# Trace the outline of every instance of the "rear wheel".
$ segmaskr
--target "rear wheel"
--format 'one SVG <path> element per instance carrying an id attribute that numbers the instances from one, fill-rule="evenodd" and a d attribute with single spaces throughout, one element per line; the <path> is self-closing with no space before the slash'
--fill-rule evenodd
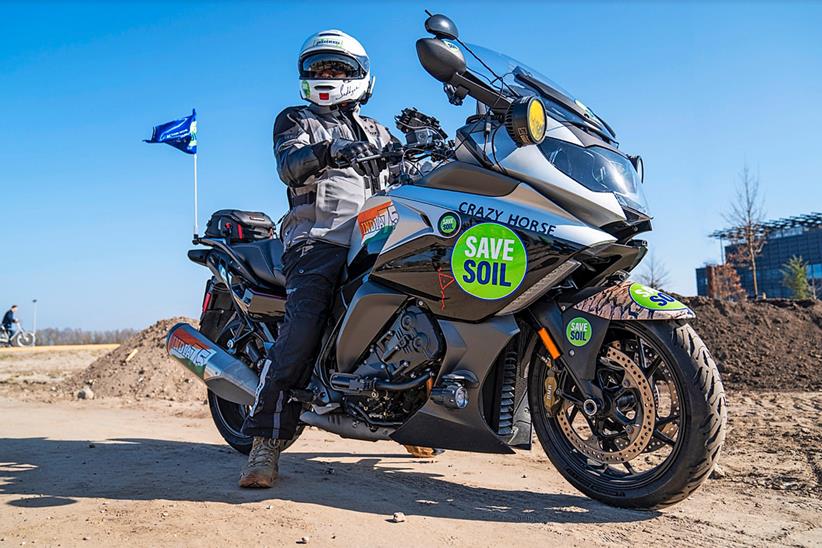
<path id="1" fill-rule="evenodd" d="M 223 399 L 209 390 L 207 396 L 210 412 L 214 423 L 221 435 L 228 444 L 241 453 L 248 455 L 252 447 L 253 437 L 246 435 L 242 432 L 242 425 L 250 410 L 250 406 L 240 404 Z M 201 331 L 205 336 L 214 341 L 222 348 L 227 348 L 228 341 L 243 329 L 242 324 L 229 310 L 218 310 L 210 309 L 203 314 L 203 320 L 207 314 L 217 314 L 219 318 L 217 321 L 201 321 Z M 304 426 L 299 425 L 294 438 L 286 443 L 282 450 L 288 449 L 302 433 Z M 249 360 L 239 357 L 247 364 Z"/>
<path id="2" fill-rule="evenodd" d="M 681 322 L 612 322 L 598 357 L 596 383 L 603 392 L 605 405 L 593 413 L 585 414 L 581 395 L 568 374 L 555 365 L 541 346 L 536 349 L 530 363 L 529 382 L 530 409 L 538 437 L 549 459 L 569 482 L 588 496 L 615 506 L 652 509 L 663 507 L 683 500 L 707 478 L 717 459 L 724 439 L 726 414 L 724 392 L 716 366 L 703 342 L 689 325 Z"/>
<path id="3" fill-rule="evenodd" d="M 226 442 L 236 450 L 244 454 L 249 454 L 252 446 L 253 438 L 242 433 L 242 424 L 249 411 L 250 407 L 225 400 L 208 390 L 208 401 L 212 418 L 218 430 Z M 288 449 L 299 438 L 305 425 L 299 425 L 294 438 L 286 443 L 282 450 Z"/>

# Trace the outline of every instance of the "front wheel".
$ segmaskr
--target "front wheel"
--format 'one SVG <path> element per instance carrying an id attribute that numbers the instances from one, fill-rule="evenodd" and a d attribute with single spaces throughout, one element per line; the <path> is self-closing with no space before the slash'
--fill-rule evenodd
<path id="1" fill-rule="evenodd" d="M 529 400 L 534 426 L 543 449 L 558 471 L 575 487 L 588 496 L 614 506 L 651 509 L 671 505 L 688 497 L 709 475 L 718 457 L 725 435 L 726 407 L 723 389 L 716 366 L 703 342 L 688 324 L 677 322 L 612 322 L 599 353 L 595 380 L 606 400 L 602 409 L 586 415 L 581 395 L 568 374 L 557 366 L 540 346 L 534 351 L 529 368 Z"/>
<path id="2" fill-rule="evenodd" d="M 35 340 L 35 336 L 33 333 L 25 331 L 21 331 L 14 336 L 13 345 L 20 347 L 29 347 L 34 346 Z"/>

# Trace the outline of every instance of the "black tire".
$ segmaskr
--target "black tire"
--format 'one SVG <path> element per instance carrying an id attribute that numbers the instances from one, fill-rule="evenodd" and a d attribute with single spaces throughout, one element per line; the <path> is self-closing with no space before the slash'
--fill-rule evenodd
<path id="1" fill-rule="evenodd" d="M 209 407 L 213 422 L 223 438 L 229 445 L 242 454 L 250 454 L 253 442 L 253 437 L 242 434 L 242 425 L 248 410 L 247 406 L 228 401 L 208 390 L 207 396 Z M 207 337 L 224 347 L 230 335 L 228 331 L 224 331 L 225 322 L 212 322 L 214 328 L 205 330 L 201 328 L 201 332 Z M 305 425 L 299 425 L 294 438 L 286 443 L 282 450 L 288 449 L 300 437 Z M 230 316 L 225 312 L 226 321 L 230 321 Z M 205 325 L 206 321 L 200 323 Z"/>
<path id="2" fill-rule="evenodd" d="M 25 331 L 21 331 L 14 336 L 13 342 L 15 346 L 20 347 L 30 347 L 34 346 L 35 342 L 35 337 L 33 333 Z"/>
<path id="3" fill-rule="evenodd" d="M 711 472 L 718 458 L 725 437 L 726 407 L 724 392 L 717 367 L 704 343 L 691 327 L 683 322 L 636 321 L 632 322 L 612 322 L 612 327 L 625 329 L 640 334 L 658 348 L 667 362 L 681 390 L 680 428 L 676 443 L 660 469 L 641 481 L 623 484 L 610 484 L 600 476 L 586 471 L 579 464 L 584 460 L 574 449 L 556 426 L 557 421 L 548 415 L 542 400 L 547 368 L 538 359 L 533 359 L 529 368 L 529 400 L 534 426 L 540 442 L 551 462 L 569 483 L 586 495 L 610 505 L 629 508 L 656 509 L 674 504 L 686 498 L 704 482 Z"/>
<path id="4" fill-rule="evenodd" d="M 208 390 L 208 401 L 211 414 L 214 423 L 224 440 L 232 447 L 239 452 L 248 455 L 251 449 L 253 438 L 242 433 L 241 429 L 246 413 L 245 406 L 221 398 Z M 294 438 L 286 443 L 283 450 L 288 449 L 299 437 L 303 433 L 304 425 L 299 425 Z"/>

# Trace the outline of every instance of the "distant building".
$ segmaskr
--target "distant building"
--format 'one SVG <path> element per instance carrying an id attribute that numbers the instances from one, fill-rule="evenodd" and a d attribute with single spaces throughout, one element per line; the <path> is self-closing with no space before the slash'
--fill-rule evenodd
<path id="1" fill-rule="evenodd" d="M 791 297 L 790 291 L 784 287 L 782 270 L 786 262 L 793 256 L 800 256 L 808 265 L 809 282 L 814 286 L 818 295 L 822 295 L 822 213 L 814 213 L 765 222 L 760 228 L 761 233 L 765 235 L 766 241 L 761 252 L 757 257 L 757 280 L 760 293 L 770 298 Z M 697 288 L 698 295 L 707 296 L 711 295 L 712 270 L 710 266 L 696 268 Z M 731 243 L 724 244 L 732 239 L 737 229 L 733 228 L 712 233 L 710 237 L 718 239 L 722 242 L 726 256 L 735 254 L 737 246 Z M 742 286 L 749 296 L 753 297 L 753 278 L 751 270 L 747 268 L 736 268 Z"/>

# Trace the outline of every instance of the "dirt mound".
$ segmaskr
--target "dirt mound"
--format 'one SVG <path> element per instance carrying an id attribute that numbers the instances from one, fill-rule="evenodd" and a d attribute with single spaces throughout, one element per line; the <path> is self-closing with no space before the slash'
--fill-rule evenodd
<path id="1" fill-rule="evenodd" d="M 815 301 L 770 300 L 754 302 L 728 302 L 702 297 L 682 298 L 698 315 L 692 324 L 712 352 L 723 375 L 723 382 L 728 387 L 761 390 L 822 390 L 822 303 Z"/>
<path id="2" fill-rule="evenodd" d="M 95 397 L 116 397 L 140 399 L 163 399 L 173 401 L 201 401 L 205 399 L 206 389 L 196 378 L 175 361 L 167 356 L 165 348 L 165 338 L 170 328 L 178 322 L 188 322 L 196 326 L 197 322 L 188 318 L 180 317 L 160 321 L 140 332 L 115 349 L 95 361 L 84 370 L 68 378 L 64 386 L 66 391 L 75 394 L 85 386 L 91 386 Z"/>
<path id="3" fill-rule="evenodd" d="M 822 303 L 781 300 L 733 303 L 700 297 L 682 298 L 698 315 L 692 323 L 717 360 L 726 388 L 768 390 L 822 390 Z M 165 353 L 165 338 L 168 331 L 176 322 L 186 321 L 196 326 L 197 321 L 186 318 L 173 318 L 160 321 L 140 332 L 109 353 L 97 359 L 87 368 L 68 378 L 62 388 L 72 396 L 85 386 L 91 386 L 95 397 L 118 397 L 130 399 L 161 399 L 175 401 L 203 401 L 206 388 Z"/>

